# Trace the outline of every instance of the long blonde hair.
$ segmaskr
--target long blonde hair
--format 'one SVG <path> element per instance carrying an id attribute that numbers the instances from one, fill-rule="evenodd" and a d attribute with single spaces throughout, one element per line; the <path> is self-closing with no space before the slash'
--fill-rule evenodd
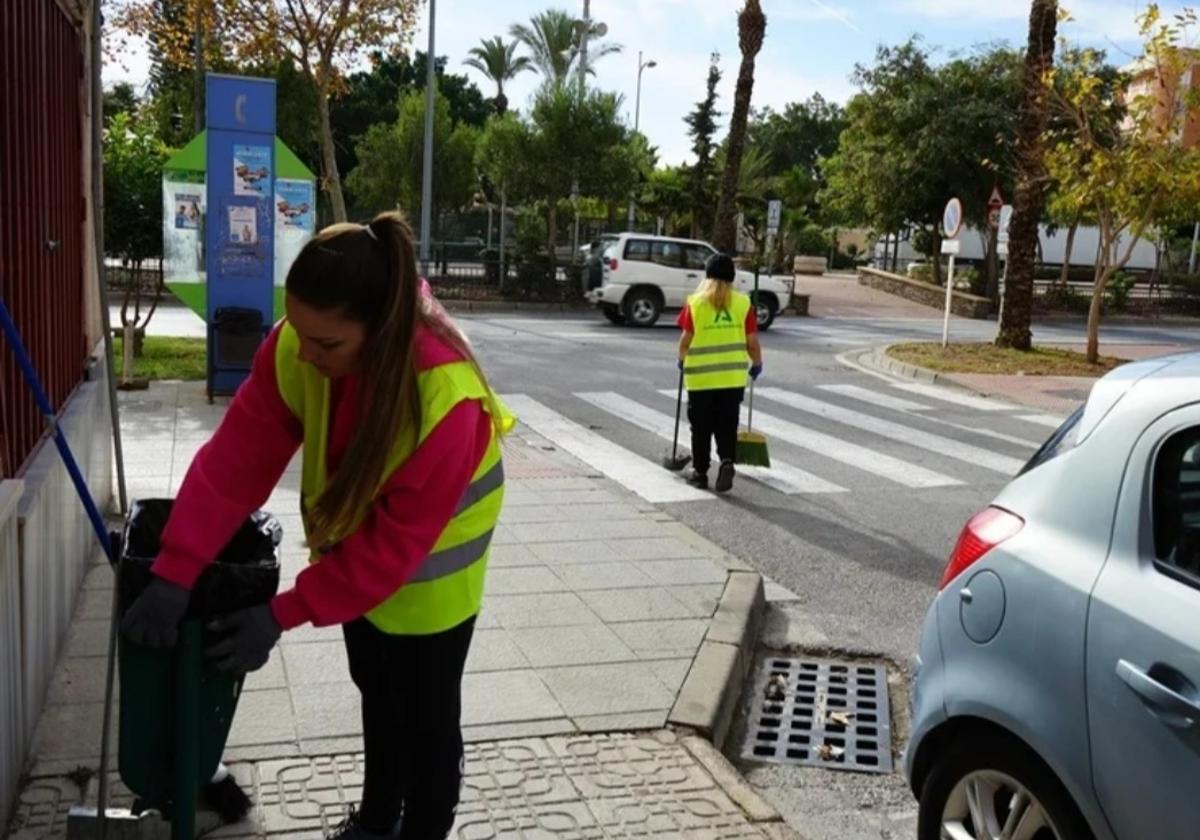
<path id="1" fill-rule="evenodd" d="M 719 312 L 728 310 L 732 295 L 732 283 L 710 277 L 705 279 L 697 289 L 697 295 L 703 299 Z"/>
<path id="2" fill-rule="evenodd" d="M 423 421 L 413 343 L 419 326 L 430 330 L 474 367 L 485 387 L 487 408 L 498 435 L 504 430 L 500 407 L 465 337 L 433 297 L 422 294 L 411 229 L 401 213 L 391 212 L 378 215 L 367 225 L 341 223 L 325 228 L 306 245 L 287 274 L 286 291 L 306 304 L 363 323 L 367 336 L 361 355 L 358 425 L 345 453 L 323 491 L 309 510 L 309 545 L 326 546 L 346 537 L 364 516 L 382 482 L 393 442 L 402 433 L 416 446 Z"/>

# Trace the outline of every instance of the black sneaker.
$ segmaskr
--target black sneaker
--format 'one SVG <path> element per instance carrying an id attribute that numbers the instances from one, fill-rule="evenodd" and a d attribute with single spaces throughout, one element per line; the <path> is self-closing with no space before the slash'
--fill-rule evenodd
<path id="1" fill-rule="evenodd" d="M 687 483 L 692 486 L 697 488 L 707 490 L 708 488 L 708 480 L 707 473 L 694 470 L 691 475 L 687 480 Z"/>
<path id="2" fill-rule="evenodd" d="M 734 462 L 727 460 L 721 462 L 715 487 L 715 489 L 718 493 L 727 493 L 732 489 L 734 480 L 735 473 Z"/>
<path id="3" fill-rule="evenodd" d="M 396 837 L 398 832 L 395 828 L 391 831 L 383 833 L 377 833 L 367 830 L 361 823 L 359 813 L 352 809 L 347 817 L 325 836 L 325 840 L 391 840 Z"/>

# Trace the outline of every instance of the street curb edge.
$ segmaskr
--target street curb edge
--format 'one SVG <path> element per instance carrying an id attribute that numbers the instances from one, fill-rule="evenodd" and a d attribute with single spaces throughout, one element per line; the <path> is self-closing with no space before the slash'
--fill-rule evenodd
<path id="1" fill-rule="evenodd" d="M 722 597 L 668 719 L 668 725 L 692 730 L 710 741 L 719 751 L 729 734 L 745 681 L 752 667 L 757 637 L 764 616 L 766 601 L 762 575 L 754 572 L 732 571 L 728 576 Z"/>

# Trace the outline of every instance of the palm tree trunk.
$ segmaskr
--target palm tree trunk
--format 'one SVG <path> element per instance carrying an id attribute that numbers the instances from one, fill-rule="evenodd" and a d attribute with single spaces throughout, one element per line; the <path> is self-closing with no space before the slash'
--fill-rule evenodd
<path id="1" fill-rule="evenodd" d="M 754 82 L 755 59 L 762 46 L 767 21 L 758 0 L 747 0 L 738 18 L 740 44 L 742 59 L 736 88 L 734 108 L 731 119 L 726 164 L 722 180 L 713 233 L 713 243 L 718 250 L 731 254 L 736 253 L 737 243 L 736 202 Z"/>
<path id="2" fill-rule="evenodd" d="M 1017 119 L 1016 146 L 1018 158 L 1014 210 L 1010 226 L 1009 265 L 1005 305 L 996 342 L 998 346 L 1026 350 L 1032 349 L 1031 319 L 1036 254 L 1039 241 L 1039 224 L 1043 214 L 1048 180 L 1045 168 L 1043 134 L 1047 124 L 1048 104 L 1045 78 L 1053 64 L 1058 13 L 1057 0 L 1032 0 L 1023 86 L 1023 96 Z"/>

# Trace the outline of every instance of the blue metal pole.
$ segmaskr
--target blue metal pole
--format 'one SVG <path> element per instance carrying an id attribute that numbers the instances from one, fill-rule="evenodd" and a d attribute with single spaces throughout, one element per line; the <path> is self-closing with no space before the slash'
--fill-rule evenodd
<path id="1" fill-rule="evenodd" d="M 96 536 L 110 563 L 115 562 L 110 536 L 100 512 L 81 473 L 64 434 L 59 426 L 52 406 L 29 357 L 18 331 L 4 302 L 0 300 L 0 326 L 28 385 L 33 394 L 39 410 L 53 432 L 54 440 L 81 501 L 87 513 Z"/>

